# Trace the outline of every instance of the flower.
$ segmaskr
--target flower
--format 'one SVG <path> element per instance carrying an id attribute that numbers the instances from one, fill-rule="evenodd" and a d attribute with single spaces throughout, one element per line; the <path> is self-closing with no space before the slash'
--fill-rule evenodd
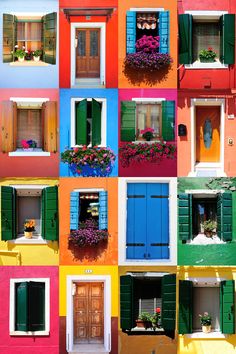
<path id="1" fill-rule="evenodd" d="M 32 148 L 36 148 L 37 146 L 37 142 L 33 140 L 23 140 L 22 139 L 21 144 L 24 149 Z"/>
<path id="2" fill-rule="evenodd" d="M 157 307 L 156 309 L 156 313 L 159 313 L 157 314 L 161 313 L 161 311 L 160 307 Z"/>
<path id="3" fill-rule="evenodd" d="M 34 219 L 30 219 L 32 220 L 25 220 L 24 225 L 24 231 L 29 232 L 30 232 L 35 230 L 35 226 L 36 224 Z"/>
<path id="4" fill-rule="evenodd" d="M 80 228 L 77 230 L 72 230 L 69 236 L 69 242 L 74 245 L 77 246 L 81 247 L 88 246 L 94 246 L 98 244 L 102 241 L 107 241 L 109 234 L 107 230 L 106 229 L 100 230 L 98 228 L 98 223 L 93 219 L 88 219 L 84 222 L 80 222 Z"/>

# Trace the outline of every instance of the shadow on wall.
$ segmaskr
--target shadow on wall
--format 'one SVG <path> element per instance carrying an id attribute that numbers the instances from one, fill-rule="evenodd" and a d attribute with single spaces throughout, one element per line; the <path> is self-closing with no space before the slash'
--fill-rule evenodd
<path id="1" fill-rule="evenodd" d="M 79 261 L 83 262 L 83 260 L 91 261 L 92 262 L 96 261 L 101 258 L 101 255 L 105 252 L 106 252 L 108 244 L 106 243 L 108 242 L 102 242 L 99 244 L 95 246 L 87 246 L 81 247 L 74 245 L 69 242 L 68 245 L 68 249 L 72 252 L 75 261 Z"/>
<path id="2" fill-rule="evenodd" d="M 123 73 L 126 77 L 128 79 L 129 83 L 133 85 L 140 86 L 143 84 L 147 85 L 151 87 L 166 80 L 167 80 L 169 73 L 172 69 L 171 70 L 171 66 L 166 67 L 157 71 L 157 72 L 153 71 L 147 72 L 149 71 L 144 71 L 131 68 L 125 65 L 123 67 Z"/>

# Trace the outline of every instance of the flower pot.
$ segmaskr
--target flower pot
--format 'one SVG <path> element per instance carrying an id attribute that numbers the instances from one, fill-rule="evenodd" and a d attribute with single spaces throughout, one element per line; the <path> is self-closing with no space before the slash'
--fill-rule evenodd
<path id="1" fill-rule="evenodd" d="M 70 170 L 74 176 L 80 175 L 84 177 L 105 177 L 110 175 L 112 171 L 112 167 L 111 162 L 106 168 L 102 168 L 98 166 L 96 167 L 92 167 L 88 165 L 84 165 L 70 164 L 69 166 Z"/>
<path id="2" fill-rule="evenodd" d="M 39 62 L 40 58 L 40 56 L 34 56 L 33 58 L 35 62 Z"/>
<path id="3" fill-rule="evenodd" d="M 26 58 L 22 57 L 18 57 L 18 61 L 20 62 L 24 62 L 24 59 Z"/>
<path id="4" fill-rule="evenodd" d="M 24 231 L 24 234 L 25 238 L 31 239 L 32 238 L 33 232 L 31 231 Z"/>
<path id="5" fill-rule="evenodd" d="M 213 234 L 213 232 L 211 231 L 204 231 L 205 236 L 209 238 L 211 238 Z"/>
<path id="6" fill-rule="evenodd" d="M 211 325 L 206 326 L 202 325 L 202 332 L 205 333 L 210 333 L 211 331 Z"/>
<path id="7" fill-rule="evenodd" d="M 200 58 L 200 62 L 205 63 L 214 63 L 215 61 L 215 59 L 211 58 Z"/>
<path id="8" fill-rule="evenodd" d="M 141 328 L 146 328 L 144 329 L 152 328 L 152 322 L 148 321 L 138 320 L 140 319 L 136 320 L 136 327 Z"/>

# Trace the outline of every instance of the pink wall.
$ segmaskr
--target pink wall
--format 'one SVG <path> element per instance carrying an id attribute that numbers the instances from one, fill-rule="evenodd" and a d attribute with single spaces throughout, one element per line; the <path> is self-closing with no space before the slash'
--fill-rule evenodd
<path id="1" fill-rule="evenodd" d="M 0 150 L 0 177 L 57 177 L 59 174 L 59 152 L 55 153 L 51 153 L 50 157 L 9 157 L 7 153 L 2 153 Z M 1 101 L 8 101 L 12 97 L 44 98 L 48 98 L 53 101 L 58 101 L 58 89 L 0 89 L 0 127 L 1 125 Z M 1 135 L 0 133 L 0 147 L 1 145 Z M 59 111 L 59 104 L 58 106 L 58 113 Z M 59 147 L 59 141 L 58 144 Z"/>
<path id="2" fill-rule="evenodd" d="M 0 267 L 1 300 L 2 304 L 0 314 L 0 353 L 3 354 L 57 354 L 59 350 L 58 346 L 59 338 L 58 301 L 58 267 L 10 267 L 6 266 L 4 267 Z M 50 278 L 50 335 L 42 337 L 24 336 L 21 337 L 9 336 L 9 304 L 10 282 L 10 278 Z"/>
<path id="3" fill-rule="evenodd" d="M 119 162 L 119 176 L 124 177 L 133 177 L 137 176 L 139 177 L 168 176 L 172 177 L 177 176 L 177 164 L 176 160 L 165 159 L 159 164 L 150 163 L 138 164 L 133 165 L 127 168 L 123 168 Z M 120 125 L 121 121 L 120 102 L 124 100 L 132 100 L 132 98 L 137 98 L 141 97 L 146 98 L 164 98 L 168 100 L 173 100 L 177 101 L 177 90 L 173 89 L 120 89 L 119 92 L 119 146 L 122 146 L 123 142 L 120 141 Z M 177 128 L 177 113 L 175 122 Z"/>

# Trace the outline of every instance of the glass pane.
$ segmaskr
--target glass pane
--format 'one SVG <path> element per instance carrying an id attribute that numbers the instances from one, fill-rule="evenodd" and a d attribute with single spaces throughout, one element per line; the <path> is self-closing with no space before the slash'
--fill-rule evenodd
<path id="1" fill-rule="evenodd" d="M 90 56 L 98 56 L 98 31 L 90 31 Z"/>
<path id="2" fill-rule="evenodd" d="M 206 199 L 204 200 L 200 199 L 198 200 L 194 200 L 193 203 L 193 233 L 194 235 L 198 235 L 200 233 L 204 233 L 203 225 L 204 221 L 208 220 L 217 221 L 217 204 L 215 199 L 211 200 L 212 199 Z"/>
<path id="3" fill-rule="evenodd" d="M 198 60 L 199 52 L 199 51 L 203 49 L 207 49 L 210 47 L 217 53 L 217 57 L 219 57 L 220 47 L 220 30 L 219 23 L 217 22 L 194 22 L 193 27 L 193 56 L 194 60 Z"/>
<path id="4" fill-rule="evenodd" d="M 137 129 L 139 133 L 141 136 L 140 131 L 146 128 L 147 112 L 147 105 L 143 105 L 139 104 L 138 106 L 137 104 Z"/>
<path id="5" fill-rule="evenodd" d="M 151 114 L 151 124 L 150 128 L 154 129 L 154 133 L 156 136 L 160 136 L 161 135 L 160 128 L 160 106 L 158 105 L 151 105 L 151 110 L 150 108 Z"/>
<path id="6" fill-rule="evenodd" d="M 20 41 L 25 40 L 25 23 L 23 22 L 18 22 L 17 25 L 17 41 Z"/>
<path id="7" fill-rule="evenodd" d="M 206 119 L 204 125 L 204 144 L 206 149 L 209 149 L 211 147 L 212 141 L 212 124 L 210 119 Z"/>
<path id="8" fill-rule="evenodd" d="M 86 56 L 86 32 L 84 31 L 78 31 L 78 56 Z"/>
<path id="9" fill-rule="evenodd" d="M 41 41 L 41 34 L 42 26 L 40 22 L 35 22 L 37 23 L 27 23 L 27 40 L 37 41 Z"/>

